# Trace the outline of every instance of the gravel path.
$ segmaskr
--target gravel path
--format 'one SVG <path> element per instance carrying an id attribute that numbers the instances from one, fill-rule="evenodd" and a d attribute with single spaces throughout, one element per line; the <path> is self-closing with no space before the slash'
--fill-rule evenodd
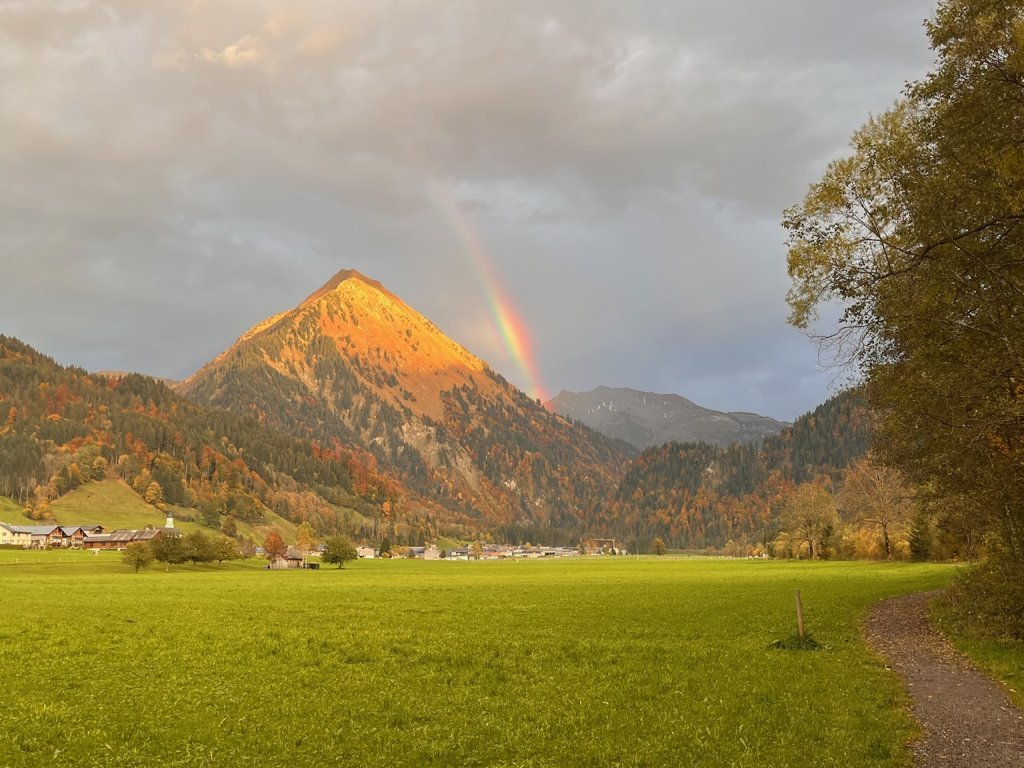
<path id="1" fill-rule="evenodd" d="M 881 602 L 872 609 L 865 626 L 868 642 L 904 680 L 913 701 L 913 715 L 924 730 L 922 738 L 912 744 L 915 768 L 1024 768 L 1024 711 L 1012 704 L 1004 690 L 979 672 L 941 637 L 928 621 L 928 603 L 939 592 L 930 592 L 899 597 Z"/>

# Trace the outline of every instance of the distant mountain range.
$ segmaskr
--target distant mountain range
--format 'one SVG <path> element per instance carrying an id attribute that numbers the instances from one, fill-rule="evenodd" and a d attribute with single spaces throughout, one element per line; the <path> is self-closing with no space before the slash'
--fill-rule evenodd
<path id="1" fill-rule="evenodd" d="M 342 532 L 360 541 L 417 544 L 444 536 L 573 545 L 590 536 L 625 538 L 631 551 L 647 548 L 655 535 L 678 547 L 715 547 L 770 531 L 784 495 L 794 484 L 824 477 L 840 483 L 844 466 L 865 452 L 872 419 L 862 404 L 846 392 L 790 426 L 755 414 L 713 412 L 678 396 L 604 388 L 581 394 L 563 392 L 543 408 L 375 280 L 343 270 L 295 308 L 266 318 L 184 382 L 166 383 L 138 374 L 93 374 L 59 364 L 18 341 L 0 336 L 0 495 L 14 500 L 36 519 L 45 519 L 49 503 L 87 482 L 120 477 L 148 503 L 172 505 L 176 516 L 220 529 L 230 517 L 254 528 L 271 519 L 310 523 L 321 534 Z"/>
<path id="2" fill-rule="evenodd" d="M 719 412 L 702 407 L 678 395 L 649 393 L 626 388 L 611 388 L 602 386 L 588 392 L 577 393 L 564 390 L 546 404 L 550 410 L 584 424 L 613 439 L 622 440 L 640 449 L 672 442 L 704 442 L 723 447 L 738 443 L 760 443 L 766 438 L 778 434 L 790 424 L 749 412 Z"/>

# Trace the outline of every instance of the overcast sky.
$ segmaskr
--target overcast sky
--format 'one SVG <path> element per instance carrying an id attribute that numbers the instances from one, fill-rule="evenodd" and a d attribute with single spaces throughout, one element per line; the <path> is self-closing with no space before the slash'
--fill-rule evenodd
<path id="1" fill-rule="evenodd" d="M 433 0 L 159 0 L 0 0 L 0 333 L 16 336 L 66 364 L 184 378 L 264 317 L 294 306 L 340 269 L 353 267 L 380 281 L 521 388 L 534 384 L 500 339 L 474 265 L 438 197 L 452 198 L 476 230 L 501 290 L 529 327 L 540 376 L 550 394 L 605 385 L 681 394 L 705 406 L 791 419 L 827 398 L 833 374 L 818 371 L 814 345 L 785 323 L 787 285 L 781 211 L 799 200 L 868 116 L 886 109 L 933 61 L 921 24 L 934 8 L 921 0 Z"/>

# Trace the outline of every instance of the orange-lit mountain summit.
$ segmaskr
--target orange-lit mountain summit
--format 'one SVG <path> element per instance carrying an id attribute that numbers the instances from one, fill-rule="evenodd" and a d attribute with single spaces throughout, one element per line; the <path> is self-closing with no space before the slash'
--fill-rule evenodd
<path id="1" fill-rule="evenodd" d="M 372 455 L 380 467 L 396 475 L 415 496 L 437 502 L 463 515 L 467 524 L 574 527 L 610 493 L 627 455 L 623 446 L 547 411 L 379 283 L 350 269 L 338 273 L 297 307 L 258 323 L 231 347 L 178 386 L 180 391 L 195 401 L 251 415 L 269 426 L 333 446 L 358 446 Z"/>

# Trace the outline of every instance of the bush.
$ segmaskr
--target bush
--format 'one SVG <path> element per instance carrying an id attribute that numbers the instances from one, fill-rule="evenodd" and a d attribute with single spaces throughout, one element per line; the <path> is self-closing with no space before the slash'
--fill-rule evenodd
<path id="1" fill-rule="evenodd" d="M 1024 640 L 1024 571 L 1018 563 L 1006 554 L 997 554 L 984 563 L 963 572 L 948 590 L 945 598 L 951 619 L 964 634 L 1012 640 Z"/>

